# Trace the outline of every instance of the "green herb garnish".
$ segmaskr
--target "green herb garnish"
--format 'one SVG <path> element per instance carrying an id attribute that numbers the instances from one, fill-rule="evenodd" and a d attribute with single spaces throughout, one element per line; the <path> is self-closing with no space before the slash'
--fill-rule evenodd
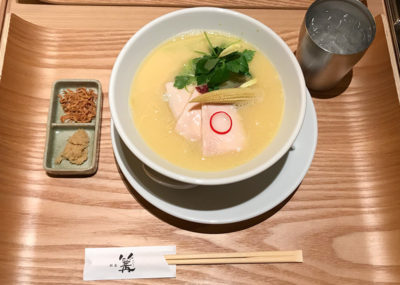
<path id="1" fill-rule="evenodd" d="M 203 55 L 203 56 L 192 59 L 183 68 L 179 75 L 175 77 L 174 86 L 179 89 L 185 88 L 187 85 L 194 84 L 200 85 L 207 84 L 209 92 L 210 91 L 219 89 L 221 85 L 229 80 L 237 81 L 239 78 L 242 82 L 251 77 L 248 64 L 253 58 L 255 51 L 247 49 L 241 52 L 239 50 L 240 46 L 237 41 L 227 46 L 213 46 L 206 32 L 203 32 L 209 46 L 209 53 L 205 53 L 200 51 L 195 51 Z"/>
<path id="2" fill-rule="evenodd" d="M 182 89 L 188 85 L 189 85 L 196 82 L 196 80 L 194 76 L 186 75 L 178 75 L 180 76 L 176 76 L 175 79 L 174 86 L 179 89 Z"/>

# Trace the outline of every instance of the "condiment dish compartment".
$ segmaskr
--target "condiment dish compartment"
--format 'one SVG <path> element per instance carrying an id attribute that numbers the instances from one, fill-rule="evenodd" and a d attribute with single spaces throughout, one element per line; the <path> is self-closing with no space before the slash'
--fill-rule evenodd
<path id="1" fill-rule="evenodd" d="M 93 89 L 98 96 L 96 102 L 96 107 L 101 100 L 101 86 L 100 82 L 96 80 L 91 80 L 67 79 L 65 80 L 59 80 L 54 83 L 52 91 L 52 98 L 51 107 L 50 107 L 53 111 L 51 115 L 51 123 L 62 123 L 60 119 L 64 112 L 61 105 L 59 101 L 58 94 L 62 94 L 64 90 L 70 89 L 75 91 L 78 88 L 83 87 L 87 89 Z M 96 117 L 92 119 L 91 123 L 95 124 L 98 113 L 102 109 L 97 108 Z M 75 125 L 76 123 L 71 122 Z M 64 123 L 69 123 L 68 121 Z"/>
<path id="2" fill-rule="evenodd" d="M 94 156 L 89 154 L 93 153 L 95 147 L 94 140 L 95 136 L 94 127 L 90 126 L 85 127 L 65 126 L 57 126 L 51 128 L 49 135 L 48 145 L 47 158 L 45 162 L 45 166 L 47 169 L 51 169 L 51 171 L 62 171 L 64 175 L 72 171 L 74 175 L 76 171 L 86 171 L 91 169 L 95 165 L 93 165 L 95 158 Z M 73 164 L 64 159 L 60 164 L 55 163 L 57 159 L 63 151 L 66 145 L 67 141 L 78 129 L 83 129 L 87 133 L 89 138 L 88 153 L 88 158 L 83 164 L 79 165 Z"/>

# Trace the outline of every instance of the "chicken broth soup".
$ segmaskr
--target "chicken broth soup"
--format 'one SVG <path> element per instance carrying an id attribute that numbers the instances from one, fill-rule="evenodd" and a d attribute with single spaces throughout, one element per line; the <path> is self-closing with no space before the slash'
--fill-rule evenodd
<path id="1" fill-rule="evenodd" d="M 280 127 L 284 108 L 284 96 L 280 77 L 273 65 L 256 47 L 234 36 L 216 32 L 192 32 L 170 39 L 151 51 L 142 63 L 135 75 L 131 89 L 130 103 L 134 124 L 144 140 L 157 154 L 174 164 L 187 169 L 203 171 L 216 171 L 229 169 L 247 162 L 263 151 L 270 143 Z"/>

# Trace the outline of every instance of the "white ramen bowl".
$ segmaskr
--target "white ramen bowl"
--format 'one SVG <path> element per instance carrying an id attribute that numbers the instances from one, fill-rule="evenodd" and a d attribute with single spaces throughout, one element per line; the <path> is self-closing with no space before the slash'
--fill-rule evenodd
<path id="1" fill-rule="evenodd" d="M 276 33 L 260 22 L 250 17 L 234 11 L 224 9 L 208 7 L 204 8 L 193 8 L 180 10 L 161 16 L 146 25 L 130 38 L 121 51 L 114 65 L 111 75 L 109 91 L 109 100 L 112 119 L 121 138 L 131 152 L 150 168 L 172 179 L 191 184 L 206 185 L 215 185 L 231 183 L 249 178 L 267 169 L 280 159 L 290 148 L 299 132 L 304 118 L 306 106 L 306 88 L 302 72 L 296 58 L 287 45 Z M 239 37 L 249 42 L 263 52 L 276 68 L 280 76 L 284 91 L 285 104 L 283 117 L 280 129 L 268 147 L 253 159 L 246 163 L 228 170 L 213 172 L 194 171 L 177 166 L 162 158 L 150 148 L 142 138 L 134 124 L 129 102 L 131 85 L 135 74 L 144 58 L 155 48 L 170 38 L 191 30 L 211 30 L 225 32 Z"/>

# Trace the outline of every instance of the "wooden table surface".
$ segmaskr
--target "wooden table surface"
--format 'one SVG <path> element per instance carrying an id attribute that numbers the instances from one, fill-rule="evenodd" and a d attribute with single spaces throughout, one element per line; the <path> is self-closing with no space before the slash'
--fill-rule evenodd
<path id="1" fill-rule="evenodd" d="M 173 284 L 177 283 L 216 284 L 349 284 L 400 283 L 400 110 L 381 16 L 377 18 L 377 35 L 373 44 L 353 70 L 351 83 L 348 87 L 342 86 L 331 92 L 313 93 L 313 100 L 317 111 L 319 134 L 317 150 L 311 167 L 297 191 L 276 209 L 248 221 L 221 226 L 197 224 L 174 218 L 149 204 L 127 184 L 115 161 L 111 145 L 108 85 L 111 69 L 120 49 L 133 33 L 149 21 L 179 7 L 116 7 L 60 6 L 17 3 L 11 11 L 15 13 L 11 18 L 0 86 L 0 278 L 0 284 L 94 284 L 82 280 L 85 247 L 176 245 L 178 253 L 303 249 L 304 264 L 284 264 L 177 266 L 177 279 L 149 280 L 135 280 L 133 284 Z M 42 168 L 47 116 L 52 82 L 61 78 L 95 78 L 102 82 L 104 95 L 99 168 L 94 176 L 83 178 L 56 178 L 48 176 Z M 306 10 L 266 9 L 238 9 L 272 27 L 295 51 L 299 27 Z M 129 280 L 97 282 L 101 284 L 132 284 Z"/>
<path id="2" fill-rule="evenodd" d="M 181 7 L 206 6 L 232 8 L 265 8 L 307 9 L 314 0 L 254 0 L 250 1 L 246 0 L 222 0 L 218 1 L 212 0 L 39 0 L 44 3 L 67 5 L 113 5 L 136 6 L 153 6 L 160 7 L 158 6 Z"/>

